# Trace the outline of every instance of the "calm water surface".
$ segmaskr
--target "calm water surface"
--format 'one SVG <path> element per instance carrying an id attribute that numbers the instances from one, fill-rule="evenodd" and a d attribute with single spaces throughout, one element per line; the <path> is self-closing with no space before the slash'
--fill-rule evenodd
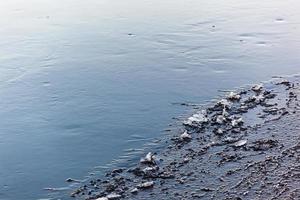
<path id="1" fill-rule="evenodd" d="M 64 181 L 68 177 L 83 179 L 92 172 L 108 166 L 116 160 L 121 162 L 132 148 L 141 149 L 143 145 L 164 134 L 162 130 L 173 122 L 172 118 L 188 112 L 188 108 L 172 104 L 178 102 L 197 102 L 202 103 L 216 96 L 219 89 L 230 89 L 240 85 L 269 79 L 274 75 L 300 73 L 300 3 L 296 0 L 255 0 L 251 1 L 237 0 L 163 0 L 16 0 L 4 1 L 0 1 L 0 175 L 0 200 L 31 200 L 58 197 L 42 189 L 47 187 L 64 188 L 68 186 Z"/>

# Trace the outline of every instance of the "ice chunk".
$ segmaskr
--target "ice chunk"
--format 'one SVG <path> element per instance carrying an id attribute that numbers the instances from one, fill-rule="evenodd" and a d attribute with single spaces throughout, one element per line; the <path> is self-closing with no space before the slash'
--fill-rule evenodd
<path id="1" fill-rule="evenodd" d="M 218 117 L 217 115 L 216 122 L 219 124 L 223 124 L 226 120 L 226 119 L 223 115 L 219 115 Z"/>
<path id="2" fill-rule="evenodd" d="M 234 101 L 235 100 L 240 100 L 241 96 L 238 94 L 234 92 L 230 92 L 227 97 L 227 99 Z"/>
<path id="3" fill-rule="evenodd" d="M 240 140 L 235 143 L 234 144 L 235 147 L 239 147 L 243 146 L 247 144 L 247 140 Z"/>
<path id="4" fill-rule="evenodd" d="M 232 120 L 231 123 L 232 126 L 235 127 L 243 123 L 243 120 L 240 116 L 240 118 Z"/>
<path id="5" fill-rule="evenodd" d="M 258 92 L 262 90 L 263 89 L 263 85 L 261 84 L 257 84 L 253 86 L 252 89 L 253 91 Z"/>
<path id="6" fill-rule="evenodd" d="M 142 163 L 146 163 L 155 164 L 155 156 L 150 152 L 144 157 L 146 158 L 142 158 L 140 162 Z"/>
<path id="7" fill-rule="evenodd" d="M 209 121 L 209 119 L 208 118 L 205 110 L 202 110 L 201 112 L 194 114 L 185 121 L 184 122 L 183 121 L 184 125 L 189 125 L 191 126 L 197 124 L 205 123 Z"/>
<path id="8" fill-rule="evenodd" d="M 189 134 L 188 133 L 185 129 L 184 133 L 181 134 L 180 137 L 182 140 L 188 140 L 192 139 L 192 136 Z"/>
<path id="9" fill-rule="evenodd" d="M 150 182 L 145 182 L 138 185 L 137 187 L 141 189 L 145 189 L 150 188 L 154 186 L 154 182 L 152 181 L 148 181 Z"/>

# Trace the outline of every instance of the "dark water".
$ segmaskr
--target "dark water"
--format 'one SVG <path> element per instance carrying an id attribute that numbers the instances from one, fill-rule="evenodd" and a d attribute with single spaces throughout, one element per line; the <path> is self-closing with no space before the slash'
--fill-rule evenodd
<path id="1" fill-rule="evenodd" d="M 31 200 L 47 198 L 49 194 L 43 188 L 52 187 L 65 189 L 68 185 L 63 181 L 69 177 L 81 179 L 102 167 L 109 167 L 112 161 L 121 162 L 132 148 L 142 149 L 143 145 L 164 134 L 162 130 L 173 122 L 172 118 L 188 112 L 188 108 L 172 104 L 178 102 L 204 102 L 216 96 L 219 89 L 231 89 L 240 85 L 269 79 L 274 75 L 300 73 L 300 3 L 296 0 L 272 0 L 260 1 L 228 0 L 224 1 L 214 0 L 207 1 L 201 0 L 117 0 L 12 0 L 0 2 L 0 163 L 0 200 Z"/>

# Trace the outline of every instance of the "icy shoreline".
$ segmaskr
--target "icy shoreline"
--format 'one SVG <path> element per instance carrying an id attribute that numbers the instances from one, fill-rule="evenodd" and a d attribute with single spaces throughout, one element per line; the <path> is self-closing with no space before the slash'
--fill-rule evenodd
<path id="1" fill-rule="evenodd" d="M 299 133 L 300 126 L 299 119 L 299 102 L 296 96 L 300 93 L 299 77 L 294 77 L 287 79 L 277 78 L 268 83 L 255 85 L 247 89 L 231 93 L 213 105 L 196 113 L 184 121 L 181 129 L 179 129 L 178 134 L 171 138 L 166 148 L 160 152 L 149 152 L 134 168 L 126 169 L 116 169 L 109 172 L 104 180 L 96 179 L 76 190 L 70 195 L 76 198 L 89 200 L 128 199 L 240 199 L 295 199 L 300 196 L 299 175 Z"/>

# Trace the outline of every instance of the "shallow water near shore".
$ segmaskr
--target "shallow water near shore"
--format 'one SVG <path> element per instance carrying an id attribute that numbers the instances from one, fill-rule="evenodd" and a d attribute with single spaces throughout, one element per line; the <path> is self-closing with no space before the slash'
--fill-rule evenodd
<path id="1" fill-rule="evenodd" d="M 69 177 L 83 180 L 90 172 L 101 171 L 115 163 L 125 163 L 130 164 L 130 160 L 143 151 L 145 145 L 162 136 L 170 123 L 175 123 L 173 118 L 191 112 L 190 108 L 178 104 L 183 103 L 204 103 L 219 95 L 219 90 L 233 89 L 242 85 L 270 79 L 273 75 L 279 75 L 299 73 L 300 54 L 300 17 L 297 0 L 279 1 L 203 1 L 195 0 L 183 1 L 177 0 L 157 1 L 135 0 L 121 1 L 91 0 L 87 1 L 49 0 L 40 1 L 36 0 L 23 1 L 17 0 L 0 3 L 0 50 L 1 54 L 0 71 L 0 196 L 1 200 L 57 198 L 66 199 L 65 192 L 52 194 L 42 189 L 47 188 L 55 188 L 68 189 L 68 184 L 64 181 Z"/>

